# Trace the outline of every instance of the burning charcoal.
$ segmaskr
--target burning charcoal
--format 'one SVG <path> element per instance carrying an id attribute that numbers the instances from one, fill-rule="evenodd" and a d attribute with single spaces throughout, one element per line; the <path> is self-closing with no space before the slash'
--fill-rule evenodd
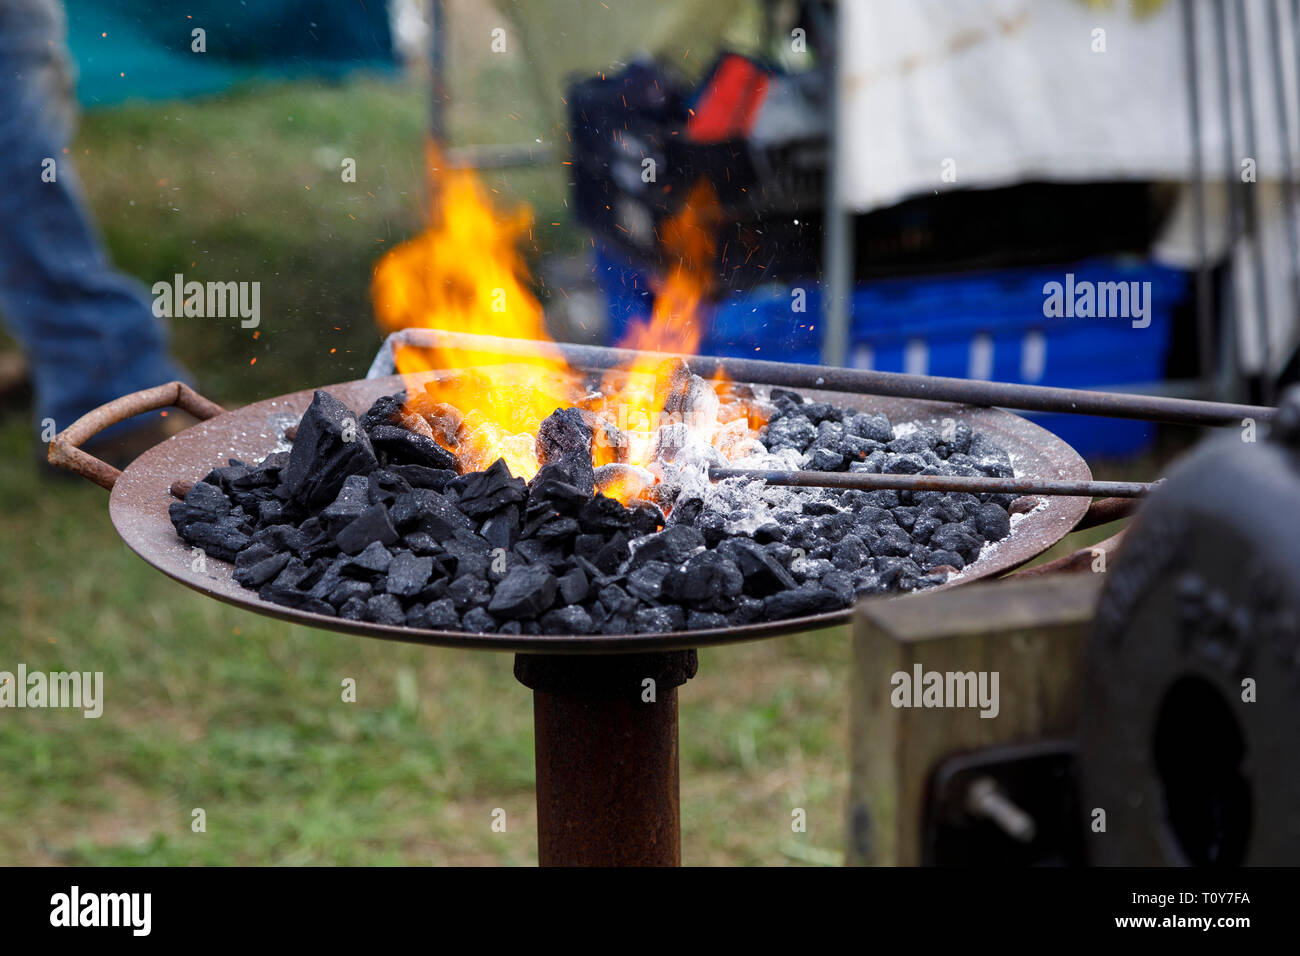
<path id="1" fill-rule="evenodd" d="M 629 534 L 634 537 L 640 537 L 654 533 L 664 526 L 665 522 L 664 514 L 657 506 L 648 503 L 638 502 L 629 511 L 630 530 Z"/>
<path id="2" fill-rule="evenodd" d="M 422 557 L 403 551 L 394 555 L 387 572 L 387 592 L 404 597 L 413 597 L 423 589 L 430 579 L 433 569 L 433 559 L 429 557 Z"/>
<path id="3" fill-rule="evenodd" d="M 736 564 L 725 556 L 715 551 L 703 551 L 692 556 L 681 568 L 672 568 L 663 581 L 663 592 L 671 601 L 698 603 L 714 602 L 721 598 L 734 598 L 740 595 L 744 582 L 740 571 Z M 633 578 L 629 577 L 629 588 Z"/>
<path id="4" fill-rule="evenodd" d="M 942 567 L 947 567 L 955 571 L 961 571 L 965 566 L 966 562 L 958 553 L 946 550 L 936 550 L 929 553 L 923 562 L 919 562 L 920 566 L 926 570 L 932 570 Z"/>
<path id="5" fill-rule="evenodd" d="M 462 514 L 446 496 L 430 489 L 419 488 L 398 497 L 391 510 L 390 517 L 394 525 L 405 532 L 412 530 L 424 531 L 439 542 L 452 538 L 457 530 L 470 530 L 472 526 L 470 520 Z"/>
<path id="6" fill-rule="evenodd" d="M 527 496 L 527 487 L 523 478 L 513 478 L 504 460 L 499 458 L 486 471 L 473 472 L 457 477 L 448 485 L 448 492 L 456 495 L 458 509 L 468 517 L 480 519 L 509 505 L 522 504 Z"/>
<path id="7" fill-rule="evenodd" d="M 760 546 L 753 542 L 740 538 L 724 540 L 717 548 L 717 552 L 729 558 L 740 568 L 744 581 L 744 592 L 752 596 L 763 597 L 774 591 L 796 587 L 797 583 L 787 570 Z"/>
<path id="8" fill-rule="evenodd" d="M 360 426 L 368 432 L 377 426 L 396 424 L 402 412 L 407 395 L 404 390 L 394 394 L 383 396 L 377 399 L 360 419 Z"/>
<path id="9" fill-rule="evenodd" d="M 589 612 L 580 606 L 570 605 L 547 612 L 539 619 L 544 633 L 549 634 L 588 634 L 594 632 L 595 626 Z"/>
<path id="10" fill-rule="evenodd" d="M 335 538 L 338 548 L 348 554 L 353 555 L 360 554 L 365 548 L 373 543 L 388 545 L 395 543 L 399 536 L 390 519 L 388 510 L 380 503 L 367 508 L 355 519 L 338 532 Z"/>
<path id="11" fill-rule="evenodd" d="M 647 469 L 624 463 L 609 463 L 596 468 L 593 473 L 594 489 L 601 494 L 626 496 L 630 498 L 636 498 L 648 491 L 655 484 L 655 476 Z"/>
<path id="12" fill-rule="evenodd" d="M 287 552 L 276 553 L 251 564 L 246 564 L 242 567 L 237 564 L 233 576 L 234 580 L 243 587 L 251 589 L 257 589 L 277 577 L 284 569 L 292 556 Z M 249 548 L 240 553 L 241 557 L 253 549 Z"/>
<path id="13" fill-rule="evenodd" d="M 705 542 L 702 534 L 695 529 L 685 525 L 673 525 L 661 532 L 641 540 L 632 558 L 632 567 L 637 567 L 649 561 L 661 561 L 676 565 L 684 563 L 695 550 L 704 547 Z"/>
<path id="14" fill-rule="evenodd" d="M 586 490 L 570 481 L 571 474 L 559 465 L 552 463 L 541 467 L 529 485 L 526 512 L 526 519 L 533 510 L 549 509 L 568 516 L 576 516 L 594 492 Z"/>
<path id="15" fill-rule="evenodd" d="M 493 614 L 505 618 L 533 618 L 548 609 L 554 602 L 558 586 L 557 578 L 547 568 L 535 566 L 523 566 L 511 570 L 496 588 L 488 607 Z"/>
<path id="16" fill-rule="evenodd" d="M 480 527 L 479 534 L 495 548 L 502 548 L 509 549 L 519 537 L 520 531 L 520 513 L 518 509 L 513 507 L 507 507 L 487 518 Z"/>
<path id="17" fill-rule="evenodd" d="M 845 418 L 844 422 L 846 434 L 852 435 L 886 444 L 894 439 L 893 430 L 887 418 L 882 415 L 859 412 Z"/>
<path id="18" fill-rule="evenodd" d="M 662 595 L 664 581 L 671 569 L 670 565 L 661 561 L 648 561 L 629 574 L 626 587 L 628 592 L 646 602 L 657 602 Z"/>
<path id="19" fill-rule="evenodd" d="M 446 447 L 453 448 L 458 446 L 464 419 L 462 413 L 453 405 L 435 400 L 432 392 L 426 391 L 425 395 L 417 396 L 412 400 L 410 410 L 423 416 L 433 432 L 435 438 Z M 426 390 L 437 388 L 439 383 L 428 383 Z"/>
<path id="20" fill-rule="evenodd" d="M 445 598 L 431 602 L 425 607 L 418 626 L 433 630 L 444 630 L 457 629 L 459 625 L 459 617 L 451 599 Z"/>
<path id="21" fill-rule="evenodd" d="M 631 522 L 628 510 L 617 501 L 602 494 L 597 494 L 583 504 L 577 516 L 582 533 L 606 535 L 621 531 L 626 532 L 630 530 Z"/>
<path id="22" fill-rule="evenodd" d="M 300 422 L 289 460 L 281 472 L 280 495 L 310 511 L 316 511 L 334 500 L 346 478 L 354 474 L 368 474 L 378 466 L 375 451 L 365 430 L 358 427 L 355 414 L 342 402 L 319 389 Z"/>
<path id="23" fill-rule="evenodd" d="M 345 560 L 339 567 L 342 572 L 359 578 L 370 579 L 387 572 L 392 560 L 392 553 L 381 543 L 377 541 L 369 544 L 358 554 Z"/>
<path id="24" fill-rule="evenodd" d="M 635 612 L 634 619 L 635 628 L 638 633 L 660 633 L 683 629 L 685 625 L 685 615 L 681 608 L 673 605 L 665 605 L 640 609 Z"/>
<path id="25" fill-rule="evenodd" d="M 572 605 L 579 604 L 587 599 L 590 589 L 590 582 L 584 571 L 579 567 L 574 567 L 559 578 L 558 585 L 561 599 L 565 604 Z"/>
<path id="26" fill-rule="evenodd" d="M 1006 510 L 997 504 L 990 502 L 979 506 L 975 516 L 976 525 L 980 534 L 988 541 L 999 541 L 1008 536 L 1010 532 L 1010 516 Z"/>
<path id="27" fill-rule="evenodd" d="M 399 600 L 394 595 L 385 593 L 372 596 L 366 603 L 365 620 L 375 623 L 398 626 L 405 624 L 405 613 Z"/>
<path id="28" fill-rule="evenodd" d="M 491 597 L 491 593 L 488 583 L 480 578 L 468 575 L 457 578 L 447 587 L 446 597 L 451 600 L 458 611 L 464 611 L 468 608 L 488 604 Z"/>
<path id="29" fill-rule="evenodd" d="M 378 425 L 369 431 L 369 437 L 377 453 L 383 455 L 387 461 L 395 465 L 417 464 L 433 469 L 454 469 L 457 463 L 455 456 L 432 439 L 419 435 L 400 426 Z"/>
<path id="30" fill-rule="evenodd" d="M 216 485 L 203 481 L 195 483 L 186 495 L 183 502 L 172 502 L 169 506 L 169 515 L 178 532 L 182 532 L 187 525 L 200 521 L 212 523 L 229 514 L 231 509 L 231 502 L 224 492 Z"/>
<path id="31" fill-rule="evenodd" d="M 364 620 L 368 600 L 359 596 L 355 596 L 345 601 L 338 611 L 338 616 L 344 619 L 358 621 Z"/>
<path id="32" fill-rule="evenodd" d="M 353 475 L 345 479 L 336 499 L 319 513 L 320 523 L 327 532 L 333 536 L 359 517 L 371 504 L 369 493 L 369 477 L 361 475 Z"/>
<path id="33" fill-rule="evenodd" d="M 557 409 L 546 417 L 538 428 L 535 445 L 537 459 L 543 466 L 552 465 L 564 473 L 566 482 L 589 494 L 594 482 L 592 451 L 594 429 L 600 422 L 594 414 L 575 407 Z"/>
<path id="34" fill-rule="evenodd" d="M 498 627 L 497 621 L 488 611 L 481 607 L 473 607 L 462 616 L 461 624 L 464 629 L 472 633 L 494 633 Z"/>

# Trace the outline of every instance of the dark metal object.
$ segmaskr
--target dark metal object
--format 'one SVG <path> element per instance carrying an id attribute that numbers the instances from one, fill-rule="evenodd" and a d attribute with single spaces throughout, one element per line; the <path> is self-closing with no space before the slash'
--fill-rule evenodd
<path id="1" fill-rule="evenodd" d="M 1202 445 L 1171 472 L 1165 486 L 1142 507 L 1099 601 L 1087 665 L 1079 764 L 1084 807 L 1106 810 L 1106 838 L 1089 841 L 1093 864 L 1293 865 L 1300 860 L 1300 832 L 1293 818 L 1300 801 L 1300 773 L 1294 729 L 1300 717 L 1295 689 L 1300 682 L 1300 541 L 1290 523 L 1300 491 L 1296 453 L 1300 445 L 1300 393 L 1291 392 L 1282 403 L 1271 440 L 1253 445 L 1225 437 Z"/>
<path id="2" fill-rule="evenodd" d="M 1229 58 L 1228 29 L 1224 0 L 1213 0 L 1214 34 L 1216 39 L 1217 69 L 1224 147 L 1224 161 L 1225 193 L 1228 205 L 1227 236 L 1227 267 L 1224 285 L 1225 315 L 1220 334 L 1220 381 L 1217 393 L 1223 397 L 1236 391 L 1235 375 L 1239 361 L 1238 325 L 1241 313 L 1235 281 L 1234 253 L 1240 233 L 1240 182 L 1233 132 L 1233 97 Z"/>
<path id="3" fill-rule="evenodd" d="M 1046 740 L 1023 744 L 995 746 L 950 757 L 935 768 L 927 797 L 924 817 L 922 861 L 929 866 L 1043 866 L 1080 865 L 1084 859 L 1081 819 L 1073 779 L 1075 752 L 1073 741 Z"/>
<path id="4" fill-rule="evenodd" d="M 916 491 L 965 492 L 976 494 L 1009 494 L 1026 495 L 1137 498 L 1150 493 L 1159 483 L 1103 481 L 1071 481 L 1028 478 L 1007 478 L 906 474 L 877 474 L 857 472 L 828 472 L 797 470 L 776 470 L 733 468 L 711 468 L 708 475 L 713 481 L 734 478 L 761 480 L 769 484 L 783 486 L 855 489 L 868 491 L 887 489 Z"/>
<path id="5" fill-rule="evenodd" d="M 695 650 L 655 654 L 573 657 L 518 654 L 515 660 L 515 676 L 534 692 L 536 783 L 540 865 L 545 866 L 680 866 L 680 808 L 677 687 L 696 675 L 698 664 Z"/>
<path id="6" fill-rule="evenodd" d="M 1267 422 L 1275 412 L 1274 408 L 1135 394 L 1127 394 L 799 364 L 748 359 L 660 354 L 665 359 L 680 358 L 692 372 L 708 379 L 723 376 L 741 382 L 869 396 L 891 397 L 1068 414 L 1078 414 L 1206 426 L 1239 425 L 1244 417 Z M 536 356 L 538 345 L 533 341 L 431 329 L 405 330 L 410 346 L 464 350 L 510 357 Z M 598 346 L 561 344 L 555 346 L 571 365 L 594 369 L 618 368 L 646 358 L 647 352 Z"/>
<path id="7" fill-rule="evenodd" d="M 256 403 L 197 424 L 142 454 L 121 474 L 110 498 L 110 515 L 123 540 L 146 561 L 169 576 L 208 595 L 246 609 L 307 626 L 411 643 L 495 650 L 567 654 L 620 653 L 673 650 L 762 639 L 845 623 L 851 612 L 846 610 L 741 627 L 651 634 L 613 634 L 517 636 L 414 629 L 330 617 L 267 602 L 232 581 L 232 565 L 209 559 L 196 571 L 193 551 L 175 532 L 168 515 L 171 485 L 178 480 L 196 481 L 232 457 L 254 462 L 282 446 L 286 427 L 296 424 L 314 394 L 308 390 Z M 811 398 L 879 412 L 897 421 L 937 421 L 956 415 L 1003 446 L 1026 474 L 1058 476 L 1065 480 L 1088 480 L 1091 474 L 1082 459 L 1059 438 L 1024 419 L 997 409 L 957 409 L 936 403 L 809 392 Z M 1028 561 L 1063 537 L 1087 510 L 1088 498 L 1058 497 L 1019 520 L 1011 536 L 940 587 L 946 588 L 1008 571 Z M 366 409 L 377 397 L 397 391 L 404 385 L 399 376 L 333 385 L 327 389 L 354 409 Z"/>

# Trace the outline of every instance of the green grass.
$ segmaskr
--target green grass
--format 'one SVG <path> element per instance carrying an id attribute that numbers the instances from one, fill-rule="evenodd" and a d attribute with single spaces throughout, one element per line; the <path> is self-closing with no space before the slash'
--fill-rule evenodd
<path id="1" fill-rule="evenodd" d="M 20 545 L 0 551 L 1 669 L 103 671 L 104 715 L 95 720 L 64 710 L 4 710 L 0 721 L 0 864 L 524 864 L 536 861 L 530 692 L 514 681 L 510 655 L 422 648 L 304 629 L 243 612 L 193 593 L 149 568 L 120 542 L 107 519 L 107 495 L 88 484 L 37 478 L 21 424 L 0 425 L 0 499 L 7 501 L 6 535 Z M 845 780 L 844 675 L 848 654 L 846 634 L 838 631 L 704 652 L 699 676 L 681 691 L 684 857 L 689 864 L 825 862 L 839 859 Z M 809 832 L 795 836 L 789 827 L 793 807 L 806 808 Z M 341 681 L 356 679 L 357 703 L 342 702 Z M 492 810 L 506 810 L 507 833 L 491 832 Z M 206 833 L 191 832 L 192 809 L 206 811 Z"/>

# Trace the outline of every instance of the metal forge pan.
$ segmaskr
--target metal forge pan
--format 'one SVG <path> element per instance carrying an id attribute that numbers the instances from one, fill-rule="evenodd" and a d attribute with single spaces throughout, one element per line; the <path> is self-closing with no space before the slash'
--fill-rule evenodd
<path id="1" fill-rule="evenodd" d="M 678 650 L 763 639 L 845 623 L 852 612 L 848 609 L 753 625 L 655 634 L 501 635 L 418 629 L 347 620 L 269 603 L 232 580 L 233 565 L 209 558 L 203 571 L 194 571 L 193 550 L 177 535 L 169 518 L 170 486 L 177 480 L 197 481 L 232 457 L 254 463 L 284 444 L 284 428 L 297 423 L 313 396 L 310 389 L 262 401 L 204 420 L 143 453 L 119 476 L 112 488 L 109 510 L 114 526 L 130 548 L 164 574 L 200 592 L 245 609 L 306 626 L 410 643 L 537 654 L 600 654 Z M 988 434 L 1008 451 L 1018 476 L 1090 480 L 1089 466 L 1066 442 L 1024 418 L 1002 410 L 907 399 L 800 390 L 813 399 L 884 414 L 894 423 L 905 421 L 937 422 L 955 417 Z M 1010 537 L 987 547 L 979 560 L 941 586 L 946 588 L 1010 571 L 1040 554 L 1069 532 L 1088 509 L 1089 498 L 1044 497 L 1033 511 L 1015 518 Z M 360 414 L 379 396 L 400 390 L 403 383 L 399 375 L 332 385 L 325 388 Z"/>

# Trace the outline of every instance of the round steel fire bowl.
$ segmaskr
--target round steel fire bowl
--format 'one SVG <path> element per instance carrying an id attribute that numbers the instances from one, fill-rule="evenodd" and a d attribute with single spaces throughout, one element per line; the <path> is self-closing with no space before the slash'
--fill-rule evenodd
<path id="1" fill-rule="evenodd" d="M 269 603 L 232 580 L 233 565 L 212 558 L 197 563 L 192 548 L 178 536 L 169 518 L 170 486 L 177 480 L 197 481 L 232 457 L 254 463 L 278 448 L 285 448 L 284 429 L 296 423 L 311 401 L 312 389 L 263 401 L 202 421 L 143 453 L 122 474 L 111 491 L 110 516 L 122 538 L 140 557 L 170 577 L 209 596 L 249 610 L 306 626 L 410 643 L 537 654 L 601 654 L 677 650 L 757 640 L 847 623 L 851 609 L 745 626 L 651 634 L 504 635 L 418 629 L 347 620 Z M 800 390 L 812 399 L 884 414 L 894 423 L 913 421 L 940 423 L 947 417 L 965 421 L 976 431 L 984 432 L 1008 451 L 1018 476 L 1090 480 L 1089 466 L 1066 442 L 1024 418 L 1002 410 L 923 401 Z M 1089 498 L 1044 496 L 1036 509 L 1014 518 L 1010 537 L 986 547 L 980 559 L 940 587 L 950 587 L 1006 572 L 1034 558 L 1068 533 L 1088 509 Z M 326 390 L 362 414 L 376 398 L 402 388 L 399 375 L 327 386 Z"/>

